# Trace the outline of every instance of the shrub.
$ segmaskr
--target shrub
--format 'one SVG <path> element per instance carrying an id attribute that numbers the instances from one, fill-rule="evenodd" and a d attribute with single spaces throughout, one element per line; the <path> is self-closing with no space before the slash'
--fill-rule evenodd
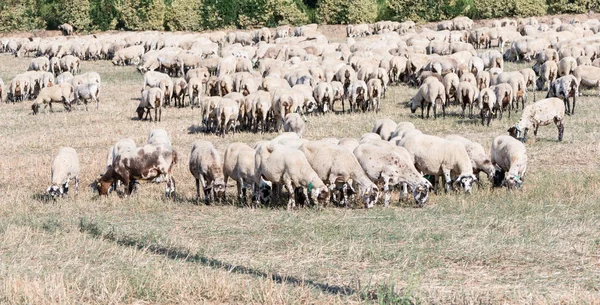
<path id="1" fill-rule="evenodd" d="M 378 15 L 378 5 L 376 0 L 320 0 L 317 4 L 317 21 L 329 24 L 345 24 L 368 23 L 374 22 Z"/>
<path id="2" fill-rule="evenodd" d="M 512 16 L 528 17 L 531 16 L 542 16 L 546 14 L 548 8 L 545 0 L 515 0 L 513 8 Z"/>
<path id="3" fill-rule="evenodd" d="M 114 4 L 118 14 L 118 22 L 117 27 L 129 30 L 163 30 L 165 9 L 165 4 L 163 0 L 120 0 Z"/>
<path id="4" fill-rule="evenodd" d="M 92 28 L 97 30 L 101 30 L 103 31 L 115 29 L 118 21 L 117 16 L 118 13 L 115 7 L 115 0 L 95 0 L 90 3 L 90 17 L 92 20 Z"/>
<path id="5" fill-rule="evenodd" d="M 581 0 L 577 1 L 565 0 L 547 0 L 548 7 L 550 12 L 554 14 L 565 13 L 586 13 L 590 10 L 596 10 L 600 9 L 600 3 L 596 0 Z"/>
<path id="6" fill-rule="evenodd" d="M 72 25 L 76 30 L 90 30 L 92 21 L 90 17 L 90 0 L 60 0 L 58 3 L 58 8 L 60 19 L 60 23 L 68 23 Z"/>
<path id="7" fill-rule="evenodd" d="M 0 2 L 0 31 L 13 31 L 17 30 L 22 31 L 30 31 L 47 27 L 44 20 L 40 17 L 36 8 L 36 3 L 32 0 L 5 0 Z"/>

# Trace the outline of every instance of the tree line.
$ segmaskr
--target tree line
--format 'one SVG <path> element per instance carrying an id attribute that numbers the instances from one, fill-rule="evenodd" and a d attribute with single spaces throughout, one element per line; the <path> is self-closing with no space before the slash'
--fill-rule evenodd
<path id="1" fill-rule="evenodd" d="M 380 20 L 413 21 L 436 21 L 453 18 L 462 15 L 475 19 L 538 16 L 549 14 L 574 13 L 586 13 L 600 8 L 600 1 L 596 0 L 400 0 L 5 0 L 0 2 L 0 31 L 30 31 L 42 29 L 54 30 L 62 23 L 71 23 L 78 32 L 87 32 L 113 30 L 145 30 L 196 31 L 212 29 L 274 27 L 281 25 L 297 25 L 309 23 L 342 24 L 369 23 Z"/>

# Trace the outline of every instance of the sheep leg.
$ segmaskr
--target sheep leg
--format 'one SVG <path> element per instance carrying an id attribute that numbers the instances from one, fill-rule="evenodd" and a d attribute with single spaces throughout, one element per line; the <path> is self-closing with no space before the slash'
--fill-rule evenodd
<path id="1" fill-rule="evenodd" d="M 489 127 L 492 116 L 491 110 L 488 109 L 487 112 L 487 126 Z"/>
<path id="2" fill-rule="evenodd" d="M 77 175 L 75 178 L 75 195 L 78 195 L 79 181 L 79 179 Z"/>
<path id="3" fill-rule="evenodd" d="M 287 205 L 287 210 L 291 210 L 295 205 L 294 192 L 294 188 L 290 181 L 284 184 L 289 194 L 289 199 Z"/>
<path id="4" fill-rule="evenodd" d="M 469 105 L 469 119 L 473 119 L 473 104 L 472 101 Z"/>
<path id="5" fill-rule="evenodd" d="M 424 105 L 425 104 L 421 103 L 421 118 L 424 119 Z"/>
<path id="6" fill-rule="evenodd" d="M 429 118 L 430 114 L 431 104 L 430 102 L 427 107 L 427 118 Z"/>
<path id="7" fill-rule="evenodd" d="M 561 119 L 555 118 L 554 117 L 554 121 L 558 129 L 558 140 L 559 142 L 562 141 L 564 132 L 564 126 Z"/>
<path id="8" fill-rule="evenodd" d="M 564 97 L 563 101 L 565 106 L 567 116 L 568 115 L 572 114 L 570 112 L 570 102 L 568 98 L 569 97 Z"/>
<path id="9" fill-rule="evenodd" d="M 196 186 L 196 203 L 198 204 L 200 201 L 200 181 L 197 177 L 195 180 Z"/>
<path id="10" fill-rule="evenodd" d="M 450 174 L 450 170 L 445 170 L 443 171 L 445 182 L 444 188 L 446 193 L 449 191 L 452 185 L 451 177 Z"/>
<path id="11" fill-rule="evenodd" d="M 389 204 L 391 197 L 391 193 L 389 183 L 390 177 L 383 177 L 384 183 L 383 187 L 384 195 L 384 206 L 388 208 Z"/>

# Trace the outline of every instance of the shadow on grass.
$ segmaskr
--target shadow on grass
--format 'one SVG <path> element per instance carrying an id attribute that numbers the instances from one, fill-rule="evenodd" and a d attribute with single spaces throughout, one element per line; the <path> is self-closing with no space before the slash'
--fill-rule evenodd
<path id="1" fill-rule="evenodd" d="M 410 298 L 402 296 L 396 293 L 391 289 L 382 289 L 382 286 L 377 286 L 372 289 L 361 290 L 357 290 L 347 286 L 330 285 L 326 283 L 322 283 L 308 279 L 301 279 L 296 277 L 283 275 L 279 273 L 269 273 L 249 267 L 235 265 L 212 258 L 196 253 L 191 253 L 189 249 L 165 246 L 146 240 L 142 237 L 122 235 L 120 236 L 110 229 L 107 231 L 96 223 L 86 218 L 80 218 L 79 227 L 80 232 L 87 234 L 95 238 L 115 243 L 120 246 L 131 247 L 175 260 L 182 260 L 189 263 L 201 264 L 211 268 L 225 270 L 231 273 L 247 275 L 259 278 L 269 279 L 280 284 L 286 284 L 296 286 L 309 286 L 329 294 L 345 296 L 358 295 L 362 300 L 369 301 L 376 300 L 391 301 L 395 304 L 413 304 Z"/>
<path id="2" fill-rule="evenodd" d="M 50 195 L 47 193 L 36 193 L 31 196 L 33 200 L 35 200 L 42 203 L 51 203 L 55 202 L 55 198 L 54 198 Z"/>

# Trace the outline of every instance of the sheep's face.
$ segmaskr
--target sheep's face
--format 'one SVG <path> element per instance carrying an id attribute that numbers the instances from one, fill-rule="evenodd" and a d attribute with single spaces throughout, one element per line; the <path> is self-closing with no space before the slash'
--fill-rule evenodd
<path id="1" fill-rule="evenodd" d="M 365 203 L 366 208 L 370 208 L 374 206 L 374 205 L 377 201 L 379 196 L 379 190 L 377 186 L 376 185 L 372 185 L 371 187 L 366 188 L 363 194 L 362 195 L 363 202 Z"/>
<path id="2" fill-rule="evenodd" d="M 517 174 L 510 174 L 505 177 L 503 184 L 506 186 L 510 189 L 522 188 L 521 187 L 523 182 L 522 181 L 521 177 Z"/>
<path id="3" fill-rule="evenodd" d="M 218 183 L 214 183 L 213 188 L 214 194 L 215 194 L 217 198 L 222 198 L 224 195 L 226 190 L 226 186 L 224 182 L 216 182 Z"/>
<path id="4" fill-rule="evenodd" d="M 54 199 L 59 196 L 63 196 L 67 194 L 68 190 L 68 188 L 66 188 L 63 186 L 51 185 L 47 190 L 48 194 Z"/>
<path id="5" fill-rule="evenodd" d="M 329 198 L 330 194 L 329 190 L 327 186 L 323 185 L 323 186 L 315 188 L 311 190 L 311 194 L 314 199 L 315 197 L 318 203 L 318 204 L 322 205 L 328 203 Z"/>
<path id="6" fill-rule="evenodd" d="M 112 186 L 112 182 L 110 181 L 104 181 L 98 180 L 96 183 L 96 187 L 99 193 L 99 195 L 108 195 L 108 194 L 110 191 Z"/>
<path id="7" fill-rule="evenodd" d="M 470 193 L 472 189 L 472 184 L 477 181 L 476 177 L 472 174 L 463 174 L 457 178 L 456 182 L 465 192 Z"/>
<path id="8" fill-rule="evenodd" d="M 510 136 L 511 136 L 516 139 L 520 139 L 521 137 L 522 132 L 520 127 L 517 125 L 512 127 L 507 130 Z"/>
<path id="9" fill-rule="evenodd" d="M 258 194 L 261 204 L 270 204 L 271 200 L 272 188 L 272 183 L 268 181 L 265 180 L 261 177 L 259 184 L 259 190 Z"/>
<path id="10" fill-rule="evenodd" d="M 423 184 L 416 186 L 413 190 L 413 196 L 417 205 L 420 207 L 425 206 L 423 205 L 427 202 L 428 198 L 429 187 L 424 184 Z"/>

